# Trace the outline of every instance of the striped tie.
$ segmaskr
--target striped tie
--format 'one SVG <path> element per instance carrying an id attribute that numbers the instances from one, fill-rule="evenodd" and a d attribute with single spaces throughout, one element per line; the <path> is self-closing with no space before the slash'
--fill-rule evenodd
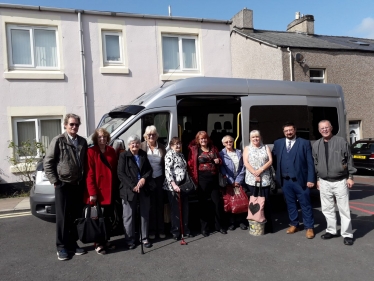
<path id="1" fill-rule="evenodd" d="M 287 149 L 287 153 L 289 153 L 291 149 L 291 140 L 289 140 L 288 143 Z"/>

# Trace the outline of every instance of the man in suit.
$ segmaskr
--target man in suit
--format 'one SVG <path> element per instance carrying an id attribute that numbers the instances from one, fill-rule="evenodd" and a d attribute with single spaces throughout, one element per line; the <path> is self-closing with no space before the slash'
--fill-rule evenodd
<path id="1" fill-rule="evenodd" d="M 304 227 L 306 230 L 306 237 L 310 239 L 314 238 L 314 224 L 313 211 L 310 200 L 309 189 L 314 186 L 315 176 L 314 161 L 313 161 L 311 145 L 309 141 L 301 138 L 296 138 L 296 128 L 293 123 L 288 122 L 283 125 L 283 131 L 285 138 L 279 139 L 274 142 L 273 152 L 273 164 L 276 171 L 276 180 L 281 185 L 286 200 L 290 221 L 290 226 L 287 230 L 288 235 L 299 231 L 299 222 L 298 215 L 297 200 L 299 201 L 302 211 Z"/>

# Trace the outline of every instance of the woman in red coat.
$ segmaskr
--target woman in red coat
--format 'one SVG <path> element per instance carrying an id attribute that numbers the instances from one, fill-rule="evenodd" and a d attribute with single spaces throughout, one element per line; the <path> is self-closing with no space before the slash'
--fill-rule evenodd
<path id="1" fill-rule="evenodd" d="M 197 191 L 200 213 L 200 218 L 202 235 L 205 237 L 209 235 L 208 223 L 210 210 L 209 209 L 208 199 L 210 198 L 214 204 L 215 222 L 215 229 L 223 234 L 227 234 L 224 224 L 223 213 L 223 200 L 219 188 L 218 179 L 219 167 L 222 163 L 219 152 L 205 131 L 199 131 L 193 141 L 192 140 L 188 147 L 189 151 L 188 162 L 188 173 L 198 187 Z"/>
<path id="2" fill-rule="evenodd" d="M 86 184 L 87 188 L 84 197 L 84 203 L 93 205 L 96 204 L 96 200 L 104 209 L 104 213 L 109 212 L 111 208 L 113 188 L 117 179 L 117 166 L 118 160 L 114 149 L 107 145 L 110 140 L 110 135 L 104 128 L 99 128 L 93 134 L 92 138 L 94 146 L 88 149 L 87 156 L 87 169 Z M 105 254 L 106 247 L 110 247 L 108 241 L 98 241 L 95 244 L 95 249 L 98 254 Z"/>

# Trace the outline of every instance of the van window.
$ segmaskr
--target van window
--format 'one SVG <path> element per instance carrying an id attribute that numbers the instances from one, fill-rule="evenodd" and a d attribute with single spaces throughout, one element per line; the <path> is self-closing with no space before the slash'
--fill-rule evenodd
<path id="1" fill-rule="evenodd" d="M 147 126 L 154 125 L 157 129 L 159 136 L 158 141 L 166 146 L 169 140 L 169 136 L 170 112 L 160 112 L 158 113 L 152 113 L 141 116 L 138 120 L 119 136 L 119 139 L 122 139 L 127 146 L 127 141 L 128 137 L 134 134 L 138 135 L 141 139 L 141 141 L 145 141 L 143 136 Z"/>
<path id="2" fill-rule="evenodd" d="M 264 143 L 273 143 L 276 139 L 284 137 L 282 129 L 283 124 L 287 122 L 293 122 L 297 129 L 297 136 L 310 140 L 318 140 L 321 136 L 318 130 L 318 123 L 322 120 L 329 120 L 333 127 L 333 134 L 337 134 L 339 130 L 337 108 L 333 107 L 318 107 L 279 105 L 266 105 L 262 106 L 251 106 L 250 111 L 249 130 L 260 130 Z"/>

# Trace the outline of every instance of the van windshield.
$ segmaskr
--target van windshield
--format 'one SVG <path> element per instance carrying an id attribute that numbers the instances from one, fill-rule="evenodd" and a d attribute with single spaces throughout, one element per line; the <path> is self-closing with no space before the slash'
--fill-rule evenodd
<path id="1" fill-rule="evenodd" d="M 124 117 L 122 118 L 114 118 L 103 124 L 100 128 L 104 128 L 110 134 L 114 131 L 128 119 L 128 117 Z M 87 142 L 89 146 L 90 145 L 93 144 L 92 139 L 92 135 L 94 134 L 92 134 L 87 138 Z"/>

